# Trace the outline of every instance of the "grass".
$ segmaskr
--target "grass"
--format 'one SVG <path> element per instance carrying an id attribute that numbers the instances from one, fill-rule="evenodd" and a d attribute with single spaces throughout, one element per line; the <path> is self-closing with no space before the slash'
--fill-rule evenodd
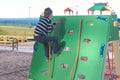
<path id="1" fill-rule="evenodd" d="M 30 26 L 26 26 L 12 25 L 0 25 L 0 35 L 13 35 L 26 36 L 24 35 L 29 36 L 33 35 L 34 29 L 34 28 Z"/>

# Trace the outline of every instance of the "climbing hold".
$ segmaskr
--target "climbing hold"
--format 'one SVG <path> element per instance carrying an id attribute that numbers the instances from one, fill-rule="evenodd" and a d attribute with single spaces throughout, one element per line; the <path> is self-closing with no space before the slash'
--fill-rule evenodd
<path id="1" fill-rule="evenodd" d="M 85 79 L 85 75 L 81 74 L 78 74 L 78 78 L 81 79 Z"/>
<path id="2" fill-rule="evenodd" d="M 100 49 L 100 57 L 103 57 L 103 53 L 105 45 L 106 44 L 101 44 Z"/>
<path id="3" fill-rule="evenodd" d="M 67 68 L 69 66 L 67 64 L 63 63 L 61 65 L 62 68 Z"/>
<path id="4" fill-rule="evenodd" d="M 117 21 L 114 21 L 113 23 L 113 27 L 117 27 Z"/>
<path id="5" fill-rule="evenodd" d="M 82 55 L 80 59 L 84 61 L 87 61 L 88 59 L 88 57 L 84 56 L 83 57 Z"/>
<path id="6" fill-rule="evenodd" d="M 37 52 L 38 43 L 36 41 L 33 46 L 33 47 L 34 50 L 32 51 Z"/>
<path id="7" fill-rule="evenodd" d="M 108 19 L 102 16 L 97 16 L 97 20 L 98 19 L 102 20 L 106 22 L 108 21 Z"/>
<path id="8" fill-rule="evenodd" d="M 68 47 L 64 47 L 64 51 L 70 51 L 70 48 Z"/>
<path id="9" fill-rule="evenodd" d="M 89 43 L 91 40 L 89 38 L 85 38 L 84 41 L 85 43 Z"/>
<path id="10" fill-rule="evenodd" d="M 45 70 L 43 71 L 42 72 L 43 75 L 48 75 L 48 70 Z"/>
<path id="11" fill-rule="evenodd" d="M 72 34 L 73 32 L 73 30 L 68 30 L 67 32 L 68 34 Z"/>

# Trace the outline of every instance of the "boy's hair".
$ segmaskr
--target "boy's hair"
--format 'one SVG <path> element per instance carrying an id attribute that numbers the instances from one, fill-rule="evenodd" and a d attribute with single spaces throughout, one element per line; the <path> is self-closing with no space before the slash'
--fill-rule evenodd
<path id="1" fill-rule="evenodd" d="M 47 17 L 48 17 L 52 14 L 52 10 L 48 7 L 49 8 L 45 8 L 44 12 L 44 16 Z"/>

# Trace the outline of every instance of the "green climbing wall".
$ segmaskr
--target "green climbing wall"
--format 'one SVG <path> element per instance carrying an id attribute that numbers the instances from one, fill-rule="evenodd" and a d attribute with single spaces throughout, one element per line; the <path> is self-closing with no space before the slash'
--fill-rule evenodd
<path id="1" fill-rule="evenodd" d="M 51 35 L 58 36 L 59 40 L 59 42 L 65 42 L 65 46 L 64 49 L 58 57 L 55 57 L 53 51 L 52 54 L 52 60 L 49 62 L 46 61 L 45 58 L 44 48 L 42 44 L 36 42 L 34 46 L 34 50 L 32 60 L 30 69 L 29 74 L 29 80 L 102 80 L 102 78 L 104 63 L 105 52 L 107 41 L 113 40 L 117 40 L 118 38 L 118 31 L 117 27 L 113 27 L 113 24 L 112 24 L 115 19 L 113 20 L 111 16 L 112 15 L 102 15 L 101 14 L 102 18 L 99 18 L 95 15 L 88 16 L 90 15 L 86 16 L 54 16 L 52 20 L 53 20 L 53 22 L 57 21 L 61 19 L 63 20 L 62 24 L 57 27 Z M 103 44 L 105 45 L 104 49 L 103 50 L 103 57 L 100 56 L 100 49 Z M 106 19 L 108 20 L 104 20 L 104 18 Z M 72 31 L 71 32 L 71 33 L 68 32 Z"/>

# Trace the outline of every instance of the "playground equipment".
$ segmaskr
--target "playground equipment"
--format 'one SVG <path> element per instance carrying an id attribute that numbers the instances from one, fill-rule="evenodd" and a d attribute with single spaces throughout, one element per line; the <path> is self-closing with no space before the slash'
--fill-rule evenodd
<path id="1" fill-rule="evenodd" d="M 5 42 L 3 43 L 5 44 L 7 44 L 6 40 L 7 41 L 11 41 L 11 39 L 15 39 L 19 41 L 17 42 L 27 42 L 29 40 L 33 40 L 33 35 L 28 35 L 30 36 L 24 35 L 0 35 L 0 42 Z M 0 43 L 1 45 L 2 43 Z"/>
<path id="2" fill-rule="evenodd" d="M 49 60 L 48 63 L 45 59 L 45 53 L 43 45 L 37 42 L 35 42 L 34 46 L 34 50 L 32 60 L 30 69 L 29 74 L 29 80 L 104 80 L 105 76 L 114 76 L 118 79 L 116 80 L 120 80 L 118 76 L 120 75 L 120 71 L 118 67 L 120 66 L 120 61 L 119 61 L 117 45 L 117 40 L 119 39 L 118 35 L 118 28 L 116 24 L 114 27 L 114 21 L 118 20 L 117 19 L 117 15 L 113 14 L 115 15 L 97 15 L 77 16 L 53 16 L 52 21 L 53 19 L 53 22 L 63 19 L 63 20 L 62 24 L 57 27 L 51 35 L 58 36 L 59 40 L 59 42 L 65 41 L 66 44 L 65 45 L 64 49 L 58 57 L 55 57 L 54 54 L 50 48 L 52 56 L 52 60 Z M 116 73 L 113 75 L 107 73 L 106 74 L 104 69 L 105 67 L 105 60 L 107 56 L 106 56 L 108 45 L 107 47 L 109 41 L 111 41 L 113 42 L 115 66 L 116 66 Z"/>
<path id="3" fill-rule="evenodd" d="M 15 47 L 17 51 L 18 49 L 18 40 L 17 39 L 12 37 L 0 36 L 0 45 L 9 45 L 12 49 L 13 52 L 15 49 Z"/>
<path id="4" fill-rule="evenodd" d="M 31 43 L 33 40 L 33 36 L 29 36 L 23 35 L 24 36 L 14 35 L 0 35 L 0 46 L 11 47 L 13 52 L 15 49 L 18 50 L 18 46 L 20 45 L 29 45 L 33 44 Z M 27 44 L 26 43 L 27 41 Z"/>
<path id="5" fill-rule="evenodd" d="M 68 7 L 68 9 L 67 7 L 64 11 L 65 15 L 67 11 L 68 12 L 70 16 L 70 12 L 71 13 L 73 14 L 73 10 Z"/>
<path id="6" fill-rule="evenodd" d="M 119 37 L 117 21 L 117 15 L 113 12 L 109 15 L 101 15 L 103 10 L 108 10 L 112 9 L 106 4 L 108 3 L 94 3 L 96 4 L 92 7 L 88 9 L 88 15 L 91 10 L 93 15 L 95 10 L 100 10 L 100 15 L 96 15 L 78 16 L 53 16 L 52 20 L 55 22 L 61 19 L 63 20 L 62 24 L 57 27 L 51 35 L 58 36 L 59 40 L 59 44 L 60 43 L 64 41 L 65 45 L 64 49 L 58 57 L 55 57 L 53 52 L 50 46 L 49 47 L 49 56 L 51 53 L 52 59 L 51 61 L 49 58 L 48 63 L 45 59 L 45 53 L 43 45 L 41 43 L 35 42 L 34 46 L 34 50 L 30 69 L 29 74 L 29 80 L 105 80 L 107 75 L 108 76 L 114 77 L 117 79 L 115 80 L 120 80 L 120 68 L 119 70 L 120 64 L 120 56 L 118 46 L 118 41 Z M 69 11 L 69 15 L 71 11 L 73 12 L 70 8 L 66 8 L 64 11 Z M 107 61 L 107 66 L 106 63 L 106 59 Z M 109 7 L 110 9 L 107 8 Z"/>
<path id="7" fill-rule="evenodd" d="M 118 44 L 119 46 L 119 41 L 112 41 L 108 43 L 107 46 L 106 60 L 105 65 L 106 63 L 108 64 L 106 65 L 105 66 L 106 70 L 104 73 L 104 76 L 110 76 L 117 79 L 114 80 L 120 80 L 120 68 L 119 70 L 120 64 L 120 60 L 119 62 L 120 58 L 120 55 L 118 51 L 119 51 L 118 47 L 119 48 Z M 113 79 L 112 78 L 112 80 L 113 80 Z"/>
<path id="8" fill-rule="evenodd" d="M 91 10 L 91 12 L 92 13 L 93 15 L 95 10 L 99 10 L 101 15 L 102 13 L 102 11 L 111 11 L 112 9 L 109 5 L 108 7 L 108 2 L 106 3 L 94 3 L 94 6 L 93 6 L 87 10 L 89 15 Z"/>

